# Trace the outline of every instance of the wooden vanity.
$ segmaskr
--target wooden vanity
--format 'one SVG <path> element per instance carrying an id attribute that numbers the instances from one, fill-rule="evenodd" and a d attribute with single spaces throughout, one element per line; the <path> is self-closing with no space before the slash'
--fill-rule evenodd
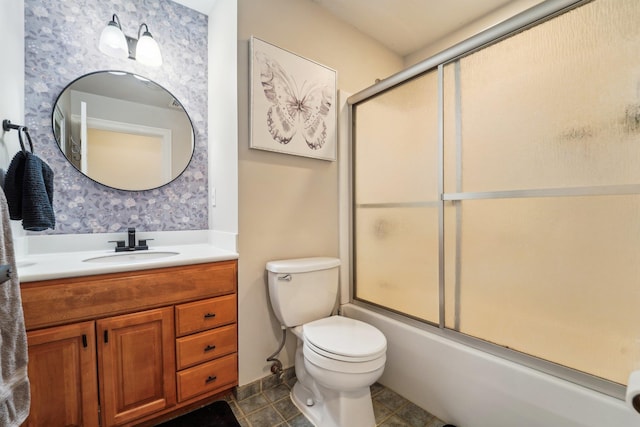
<path id="1" fill-rule="evenodd" d="M 237 331 L 237 260 L 199 264 L 22 283 L 21 288 L 29 350 L 29 376 L 32 396 L 31 413 L 24 425 L 37 427 L 74 426 L 94 427 L 148 425 L 207 402 L 238 384 Z"/>

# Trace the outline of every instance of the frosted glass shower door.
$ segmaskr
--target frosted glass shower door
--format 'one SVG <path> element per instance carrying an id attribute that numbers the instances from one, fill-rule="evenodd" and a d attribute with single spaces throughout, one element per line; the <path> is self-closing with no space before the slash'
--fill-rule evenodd
<path id="1" fill-rule="evenodd" d="M 438 141 L 437 74 L 433 72 L 415 78 L 354 107 L 354 207 L 353 211 L 354 231 L 354 298 L 376 304 L 427 321 L 437 323 L 439 318 L 438 277 Z"/>
<path id="2" fill-rule="evenodd" d="M 638 327 L 640 323 L 640 153 L 640 70 L 638 59 L 640 43 L 640 3 L 636 0 L 596 0 L 444 66 L 444 153 L 445 213 L 444 222 L 446 327 L 486 341 L 624 385 L 640 358 Z"/>

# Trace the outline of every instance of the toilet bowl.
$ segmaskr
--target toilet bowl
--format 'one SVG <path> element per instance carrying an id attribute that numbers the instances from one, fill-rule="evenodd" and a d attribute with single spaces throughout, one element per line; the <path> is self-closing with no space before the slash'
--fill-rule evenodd
<path id="1" fill-rule="evenodd" d="M 282 327 L 291 330 L 297 338 L 295 361 L 296 382 L 291 393 L 292 400 L 301 412 L 317 427 L 375 427 L 375 420 L 369 387 L 378 380 L 384 371 L 387 343 L 385 336 L 376 328 L 364 322 L 340 316 L 331 316 L 337 297 L 339 260 L 334 258 L 307 258 L 267 262 L 269 292 L 272 308 Z"/>
<path id="2" fill-rule="evenodd" d="M 301 326 L 302 334 L 298 333 L 298 343 L 295 368 L 299 382 L 293 387 L 292 400 L 304 415 L 319 427 L 369 427 L 376 426 L 369 387 L 379 379 L 383 372 L 386 360 L 386 340 L 383 334 L 372 326 L 357 320 L 334 315 Z"/>

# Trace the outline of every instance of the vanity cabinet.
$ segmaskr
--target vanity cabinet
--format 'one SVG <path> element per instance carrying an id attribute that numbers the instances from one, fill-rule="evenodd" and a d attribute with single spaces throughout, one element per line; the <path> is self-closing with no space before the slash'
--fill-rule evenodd
<path id="1" fill-rule="evenodd" d="M 24 426 L 132 426 L 164 419 L 176 413 L 205 403 L 238 384 L 237 341 L 237 264 L 235 260 L 178 267 L 23 283 L 21 287 L 29 351 L 29 376 L 32 386 L 31 413 Z"/>
<path id="2" fill-rule="evenodd" d="M 237 372 L 237 328 L 235 323 L 236 315 L 236 300 L 234 295 L 230 295 L 197 302 L 176 306 L 176 333 L 177 367 L 177 380 L 178 400 L 182 402 L 199 395 L 238 381 L 231 373 Z"/>
<path id="3" fill-rule="evenodd" d="M 30 383 L 32 404 L 30 414 L 23 426 L 31 427 L 54 426 L 74 426 L 95 427 L 99 426 L 98 405 L 98 387 L 96 369 L 95 323 L 91 321 L 27 332 L 29 357 L 28 374 Z"/>
<path id="4" fill-rule="evenodd" d="M 176 401 L 175 376 L 174 371 L 175 361 L 174 350 L 173 311 L 172 306 L 160 309 L 152 310 L 98 320 L 96 324 L 98 348 L 98 367 L 100 382 L 101 407 L 106 426 L 119 425 L 160 411 L 175 405 Z"/>

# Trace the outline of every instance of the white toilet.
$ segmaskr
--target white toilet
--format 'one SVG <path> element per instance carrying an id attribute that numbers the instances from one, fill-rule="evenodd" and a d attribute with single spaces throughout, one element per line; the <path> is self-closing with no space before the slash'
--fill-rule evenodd
<path id="1" fill-rule="evenodd" d="M 267 263 L 269 294 L 274 312 L 283 327 L 291 328 L 298 339 L 295 362 L 297 381 L 291 393 L 292 400 L 304 415 L 317 427 L 375 427 L 375 421 L 369 386 L 379 379 L 383 372 L 386 360 L 386 338 L 378 329 L 364 322 L 340 316 L 331 316 L 338 294 L 338 272 L 340 263 L 339 259 L 319 257 L 273 261 Z"/>

